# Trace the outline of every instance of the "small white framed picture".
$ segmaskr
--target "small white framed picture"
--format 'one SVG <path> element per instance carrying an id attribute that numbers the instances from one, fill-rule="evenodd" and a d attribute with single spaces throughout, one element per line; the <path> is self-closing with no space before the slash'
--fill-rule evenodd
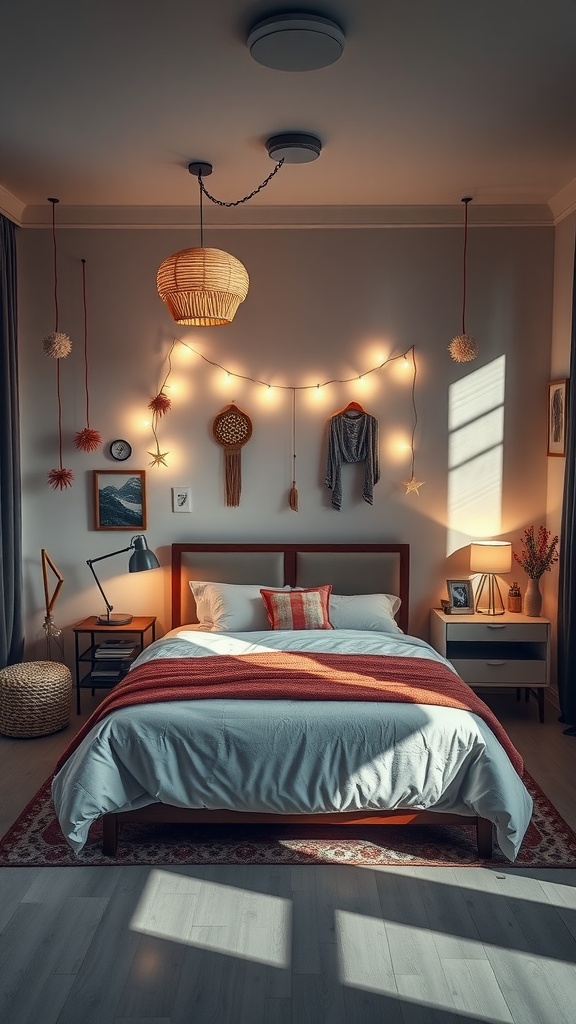
<path id="1" fill-rule="evenodd" d="M 192 510 L 191 486 L 183 486 L 181 487 L 172 487 L 172 511 L 175 513 L 190 513 Z"/>

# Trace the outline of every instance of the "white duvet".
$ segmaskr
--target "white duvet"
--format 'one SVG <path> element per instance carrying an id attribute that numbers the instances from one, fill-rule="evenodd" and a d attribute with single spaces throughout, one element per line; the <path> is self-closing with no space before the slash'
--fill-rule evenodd
<path id="1" fill-rule="evenodd" d="M 398 703 L 220 699 L 147 704 L 116 711 L 95 726 L 53 780 L 52 795 L 62 831 L 77 853 L 86 842 L 91 822 L 107 812 L 135 809 L 154 802 L 187 807 L 285 813 L 313 813 L 348 810 L 418 808 L 481 816 L 494 822 L 498 844 L 507 858 L 514 861 L 531 817 L 532 800 L 504 750 L 488 726 L 474 714 L 450 708 Z M 428 644 L 411 636 L 346 630 L 274 631 L 220 634 L 181 629 L 150 645 L 134 662 L 134 666 L 158 657 L 201 657 L 272 650 L 287 650 L 374 654 L 424 658 L 445 662 Z"/>

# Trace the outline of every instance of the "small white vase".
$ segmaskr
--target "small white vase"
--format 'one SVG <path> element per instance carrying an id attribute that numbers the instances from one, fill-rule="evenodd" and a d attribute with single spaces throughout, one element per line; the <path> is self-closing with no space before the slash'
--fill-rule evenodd
<path id="1" fill-rule="evenodd" d="M 534 617 L 540 617 L 542 606 L 542 594 L 539 585 L 539 578 L 529 578 L 527 587 L 524 598 L 524 612 L 527 616 Z"/>

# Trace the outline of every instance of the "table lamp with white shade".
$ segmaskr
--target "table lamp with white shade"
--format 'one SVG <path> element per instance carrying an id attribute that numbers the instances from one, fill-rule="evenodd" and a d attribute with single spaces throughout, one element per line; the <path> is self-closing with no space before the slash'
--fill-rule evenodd
<path id="1" fill-rule="evenodd" d="M 471 541 L 470 568 L 471 573 L 482 574 L 476 594 L 475 611 L 490 615 L 499 615 L 504 613 L 505 608 L 497 577 L 510 572 L 512 567 L 512 547 L 510 542 L 491 540 Z M 483 596 L 487 599 L 487 606 L 479 607 Z"/>

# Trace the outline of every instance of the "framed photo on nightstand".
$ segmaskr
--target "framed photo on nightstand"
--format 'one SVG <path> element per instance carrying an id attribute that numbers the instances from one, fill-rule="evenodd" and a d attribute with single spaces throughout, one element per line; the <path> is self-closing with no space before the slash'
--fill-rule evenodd
<path id="1" fill-rule="evenodd" d="M 474 610 L 474 597 L 471 579 L 448 579 L 447 582 L 449 613 L 473 614 Z"/>

